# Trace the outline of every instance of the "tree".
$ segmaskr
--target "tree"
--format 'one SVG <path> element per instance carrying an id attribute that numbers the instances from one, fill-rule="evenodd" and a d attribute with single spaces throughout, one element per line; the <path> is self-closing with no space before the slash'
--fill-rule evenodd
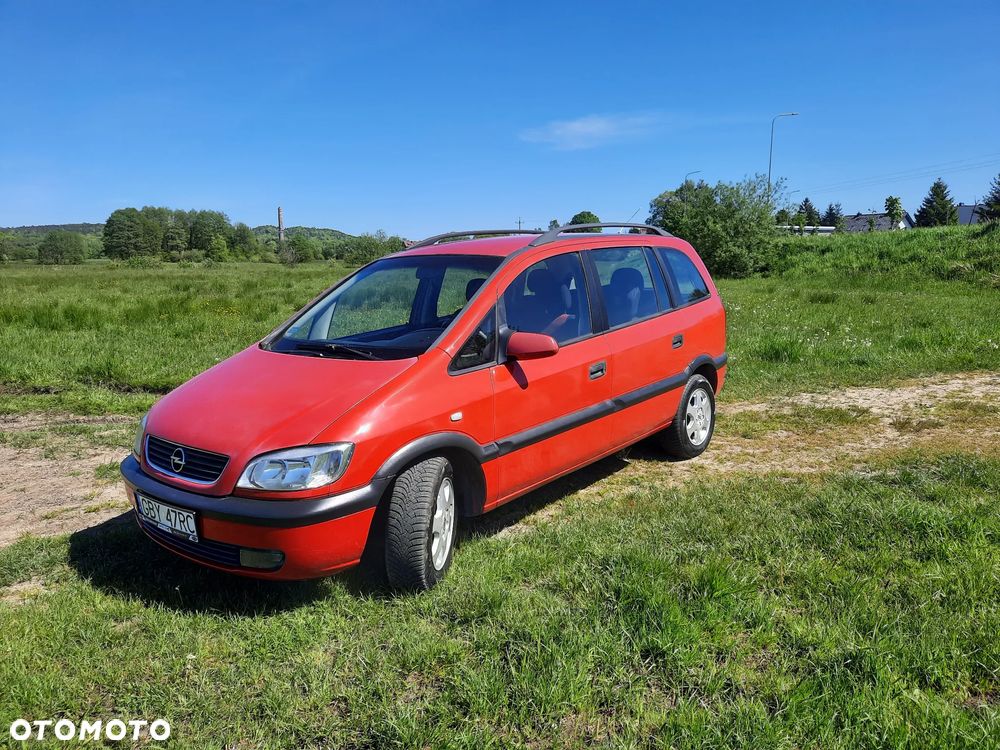
<path id="1" fill-rule="evenodd" d="M 294 254 L 295 262 L 306 262 L 316 260 L 320 258 L 322 254 L 321 247 L 318 241 L 312 239 L 305 235 L 297 233 L 288 238 L 286 242 L 286 251 Z"/>
<path id="2" fill-rule="evenodd" d="M 162 243 L 163 253 L 168 260 L 177 261 L 183 259 L 183 254 L 188 250 L 189 232 L 187 228 L 179 221 L 173 220 L 167 226 L 164 232 Z"/>
<path id="3" fill-rule="evenodd" d="M 225 214 L 215 211 L 202 210 L 197 212 L 191 224 L 190 239 L 190 249 L 199 250 L 209 254 L 214 238 L 220 236 L 227 239 L 231 229 L 228 218 Z"/>
<path id="4" fill-rule="evenodd" d="M 650 215 L 646 223 L 658 226 L 694 244 L 712 273 L 724 276 L 744 276 L 768 268 L 778 233 L 775 227 L 775 203 L 783 202 L 782 195 L 783 182 L 779 181 L 769 190 L 766 175 L 758 175 L 737 183 L 718 182 L 714 187 L 704 182 L 687 181 L 675 190 L 664 192 L 650 202 Z"/>
<path id="5" fill-rule="evenodd" d="M 255 257 L 259 250 L 259 244 L 256 236 L 248 225 L 242 222 L 238 222 L 234 227 L 232 233 L 232 248 L 239 256 L 247 259 Z"/>
<path id="6" fill-rule="evenodd" d="M 573 225 L 578 224 L 585 224 L 600 223 L 600 219 L 597 215 L 590 211 L 585 210 L 577 213 L 570 219 L 569 224 Z M 600 232 L 600 229 L 591 229 L 589 230 L 580 230 L 587 232 Z"/>
<path id="7" fill-rule="evenodd" d="M 803 216 L 805 220 L 805 224 L 813 226 L 819 225 L 820 221 L 820 216 L 819 212 L 809 198 L 807 196 L 800 205 L 798 210 Z"/>
<path id="8" fill-rule="evenodd" d="M 551 219 L 548 225 L 548 229 L 551 230 L 558 228 L 560 225 L 557 219 Z"/>
<path id="9" fill-rule="evenodd" d="M 38 262 L 44 264 L 81 264 L 85 258 L 85 245 L 83 236 L 77 233 L 61 230 L 55 230 L 47 233 L 38 249 Z"/>
<path id="10" fill-rule="evenodd" d="M 121 260 L 137 255 L 141 236 L 141 224 L 139 212 L 134 208 L 116 209 L 108 218 L 105 224 L 103 235 L 103 241 L 105 253 L 108 257 Z"/>
<path id="11" fill-rule="evenodd" d="M 219 234 L 213 236 L 210 242 L 209 247 L 206 253 L 206 257 L 217 262 L 225 262 L 231 260 L 228 243 L 223 235 Z"/>
<path id="12" fill-rule="evenodd" d="M 14 244 L 12 238 L 6 233 L 0 232 L 0 262 L 7 262 L 10 258 L 12 254 Z"/>
<path id="13" fill-rule="evenodd" d="M 400 237 L 387 235 L 384 231 L 380 230 L 373 234 L 362 234 L 356 237 L 344 238 L 340 258 L 350 264 L 359 265 L 370 262 L 385 255 L 404 249 L 404 242 Z"/>
<path id="14" fill-rule="evenodd" d="M 1000 221 L 1000 174 L 991 183 L 989 194 L 985 197 L 982 204 L 977 211 L 982 221 L 995 222 Z"/>
<path id="15" fill-rule="evenodd" d="M 840 203 L 830 203 L 821 218 L 821 222 L 823 226 L 831 226 L 835 227 L 837 231 L 842 231 L 844 224 L 844 220 L 842 208 Z"/>
<path id="16" fill-rule="evenodd" d="M 903 217 L 903 208 L 899 197 L 889 195 L 885 201 L 885 210 L 888 216 L 891 225 L 890 231 L 898 229 L 900 223 Z"/>
<path id="17" fill-rule="evenodd" d="M 953 225 L 958 223 L 958 211 L 950 195 L 948 187 L 944 181 L 939 178 L 933 183 L 916 216 L 916 224 L 920 227 L 925 227 Z"/>
<path id="18" fill-rule="evenodd" d="M 791 224 L 792 218 L 790 211 L 786 208 L 781 208 L 775 214 L 775 224 L 781 226 L 787 226 Z"/>

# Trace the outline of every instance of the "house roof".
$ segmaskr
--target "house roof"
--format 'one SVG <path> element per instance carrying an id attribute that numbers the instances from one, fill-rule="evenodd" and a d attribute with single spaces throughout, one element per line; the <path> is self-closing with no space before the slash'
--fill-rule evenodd
<path id="1" fill-rule="evenodd" d="M 978 213 L 978 209 L 982 208 L 984 204 L 978 203 L 969 205 L 969 204 L 960 203 L 957 205 L 958 213 L 958 223 L 962 225 L 973 224 L 979 223 L 982 219 Z"/>
<path id="2" fill-rule="evenodd" d="M 852 215 L 846 215 L 844 218 L 844 231 L 853 232 L 862 232 L 869 231 L 869 218 L 874 219 L 874 231 L 887 231 L 894 227 L 887 213 L 859 213 Z M 914 221 L 908 212 L 904 212 L 902 221 L 909 227 L 914 227 Z"/>

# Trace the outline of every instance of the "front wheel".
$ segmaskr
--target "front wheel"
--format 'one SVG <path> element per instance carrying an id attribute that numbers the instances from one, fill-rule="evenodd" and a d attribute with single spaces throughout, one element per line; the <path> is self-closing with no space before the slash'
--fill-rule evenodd
<path id="1" fill-rule="evenodd" d="M 682 460 L 691 459 L 701 454 L 707 447 L 714 432 L 715 418 L 715 402 L 714 391 L 708 380 L 700 375 L 693 375 L 687 383 L 672 423 L 659 434 L 659 440 L 663 448 L 671 458 Z"/>
<path id="2" fill-rule="evenodd" d="M 449 461 L 443 457 L 433 457 L 416 464 L 403 472 L 396 478 L 388 508 L 386 527 L 385 562 L 388 581 L 395 589 L 428 590 L 442 578 L 450 565 L 457 531 L 458 512 L 453 470 Z"/>

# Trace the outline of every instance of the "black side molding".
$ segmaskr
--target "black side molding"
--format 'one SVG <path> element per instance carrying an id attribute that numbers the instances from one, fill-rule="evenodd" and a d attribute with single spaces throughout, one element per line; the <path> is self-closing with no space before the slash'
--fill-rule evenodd
<path id="1" fill-rule="evenodd" d="M 717 369 L 725 366 L 728 357 L 725 353 L 716 359 L 705 355 L 698 356 L 680 373 L 650 384 L 613 398 L 601 402 L 507 437 L 486 446 L 482 446 L 484 453 L 489 454 L 491 446 L 495 446 L 495 453 L 490 457 L 503 456 L 533 444 L 635 405 L 678 388 L 682 388 L 695 371 L 707 364 Z"/>

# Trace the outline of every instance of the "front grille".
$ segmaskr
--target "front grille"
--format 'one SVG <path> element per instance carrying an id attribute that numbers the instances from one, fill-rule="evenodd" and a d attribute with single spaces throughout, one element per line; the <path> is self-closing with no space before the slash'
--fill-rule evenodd
<path id="1" fill-rule="evenodd" d="M 201 483 L 212 483 L 218 480 L 229 460 L 227 456 L 185 446 L 150 435 L 146 439 L 146 459 L 151 466 L 163 472 Z"/>
<path id="2" fill-rule="evenodd" d="M 235 568 L 240 567 L 240 547 L 226 543 L 204 539 L 197 542 L 193 542 L 185 538 L 167 532 L 150 523 L 139 514 L 137 514 L 143 530 L 157 541 L 163 545 L 193 558 L 223 566 Z"/>

